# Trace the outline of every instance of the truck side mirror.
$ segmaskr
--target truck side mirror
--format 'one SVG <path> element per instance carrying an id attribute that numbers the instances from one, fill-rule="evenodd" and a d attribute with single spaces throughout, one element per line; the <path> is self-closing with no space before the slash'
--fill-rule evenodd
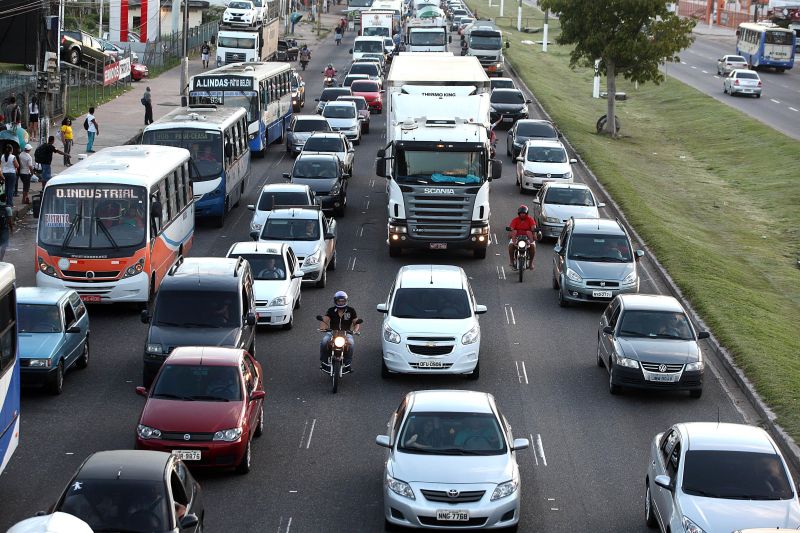
<path id="1" fill-rule="evenodd" d="M 448 43 L 452 43 L 452 36 L 448 36 Z"/>
<path id="2" fill-rule="evenodd" d="M 502 161 L 497 159 L 491 159 L 490 162 L 490 178 L 493 180 L 500 179 L 502 174 Z"/>
<path id="3" fill-rule="evenodd" d="M 376 161 L 376 167 L 375 171 L 377 176 L 385 178 L 387 177 L 386 168 L 386 159 L 383 157 L 379 157 Z"/>
<path id="4" fill-rule="evenodd" d="M 510 48 L 510 41 L 506 40 L 505 43 L 505 47 L 506 49 Z"/>

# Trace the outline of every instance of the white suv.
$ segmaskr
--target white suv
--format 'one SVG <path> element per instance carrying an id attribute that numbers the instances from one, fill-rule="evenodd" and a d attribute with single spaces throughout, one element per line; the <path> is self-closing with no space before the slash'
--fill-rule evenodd
<path id="1" fill-rule="evenodd" d="M 480 328 L 477 316 L 486 312 L 486 306 L 477 305 L 466 274 L 460 267 L 444 265 L 408 265 L 400 269 L 391 288 L 386 302 L 378 305 L 377 310 L 385 314 L 382 330 L 382 376 L 387 379 L 393 373 L 441 374 L 465 374 L 471 379 L 479 379 Z"/>
<path id="2" fill-rule="evenodd" d="M 576 163 L 576 159 L 569 159 L 566 149 L 560 141 L 547 139 L 530 139 L 524 144 L 516 160 L 516 167 L 517 183 L 522 194 L 526 190 L 538 190 L 545 182 L 552 181 L 564 183 L 573 183 L 573 173 L 571 164 Z"/>

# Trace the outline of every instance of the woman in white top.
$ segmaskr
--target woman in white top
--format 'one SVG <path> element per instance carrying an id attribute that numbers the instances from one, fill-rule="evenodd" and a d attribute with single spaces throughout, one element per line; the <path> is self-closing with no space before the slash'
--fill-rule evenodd
<path id="1" fill-rule="evenodd" d="M 23 183 L 22 200 L 23 204 L 30 204 L 29 193 L 34 162 L 31 153 L 32 147 L 30 144 L 26 144 L 23 152 L 20 153 L 18 157 L 19 169 L 19 180 Z"/>
<path id="2" fill-rule="evenodd" d="M 38 99 L 36 96 L 32 96 L 28 105 L 28 112 L 29 118 L 28 118 L 30 138 L 38 142 L 39 132 L 39 110 Z"/>
<path id="3" fill-rule="evenodd" d="M 13 195 L 16 185 L 17 179 L 17 175 L 19 168 L 19 162 L 12 152 L 12 147 L 10 143 L 7 143 L 3 154 L 0 158 L 0 167 L 3 173 L 6 196 L 6 205 L 9 207 L 13 207 Z"/>

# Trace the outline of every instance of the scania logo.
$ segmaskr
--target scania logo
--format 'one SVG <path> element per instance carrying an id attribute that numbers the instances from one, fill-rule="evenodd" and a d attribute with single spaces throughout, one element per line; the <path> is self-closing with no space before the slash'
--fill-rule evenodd
<path id="1" fill-rule="evenodd" d="M 667 368 L 668 367 L 664 364 L 660 364 L 658 368 L 659 372 L 663 373 L 666 372 Z"/>
<path id="2" fill-rule="evenodd" d="M 447 189 L 448 188 L 425 188 L 423 193 L 430 194 L 455 194 L 455 190 L 451 188 Z"/>
<path id="3" fill-rule="evenodd" d="M 455 498 L 459 496 L 460 493 L 461 492 L 455 489 L 449 489 L 447 492 L 448 497 L 453 498 Z"/>
<path id="4" fill-rule="evenodd" d="M 183 438 L 185 441 L 189 441 L 191 439 L 191 435 L 187 433 L 188 434 L 184 434 Z"/>

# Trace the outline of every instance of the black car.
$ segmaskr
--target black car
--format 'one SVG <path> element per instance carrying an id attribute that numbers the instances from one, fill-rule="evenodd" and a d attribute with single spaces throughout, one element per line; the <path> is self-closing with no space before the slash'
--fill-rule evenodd
<path id="1" fill-rule="evenodd" d="M 344 217 L 347 200 L 346 194 L 347 188 L 347 179 L 351 176 L 343 171 L 342 163 L 336 155 L 320 154 L 305 154 L 301 153 L 295 162 L 291 173 L 284 173 L 283 177 L 293 183 L 308 185 L 314 191 L 317 202 L 325 212 L 331 212 L 338 217 Z"/>
<path id="2" fill-rule="evenodd" d="M 555 127 L 550 121 L 537 119 L 524 119 L 516 122 L 513 127 L 509 130 L 507 137 L 507 155 L 515 159 L 519 154 L 526 141 L 532 139 L 547 139 L 558 140 L 561 135 Z"/>
<path id="3" fill-rule="evenodd" d="M 528 118 L 528 109 L 527 104 L 531 103 L 531 99 L 526 99 L 522 92 L 517 89 L 494 89 L 490 95 L 490 121 L 495 124 L 500 118 L 502 123 L 511 125 L 518 120 Z"/>
<path id="4" fill-rule="evenodd" d="M 193 533 L 203 531 L 204 509 L 200 487 L 182 461 L 174 455 L 164 452 L 133 450 L 100 451 L 89 456 L 78 469 L 51 510 L 70 514 L 84 521 L 95 531 Z"/>
<path id="5" fill-rule="evenodd" d="M 316 110 L 316 114 L 321 114 L 327 102 L 336 100 L 339 96 L 352 96 L 352 92 L 350 88 L 344 87 L 327 87 L 329 88 L 324 88 L 319 98 L 314 100 L 318 102 Z"/>
<path id="6" fill-rule="evenodd" d="M 151 314 L 149 310 L 142 311 L 142 322 L 150 323 L 144 352 L 143 375 L 143 386 L 149 387 L 170 352 L 177 346 L 215 346 L 245 349 L 255 357 L 255 304 L 252 273 L 249 264 L 243 259 L 206 257 L 182 259 L 170 269 L 160 285 Z"/>
<path id="7" fill-rule="evenodd" d="M 106 53 L 100 40 L 80 30 L 66 30 L 61 32 L 61 55 L 62 59 L 76 66 L 85 65 L 93 66 L 96 64 L 101 66 L 109 62 L 114 61 L 112 57 Z"/>

